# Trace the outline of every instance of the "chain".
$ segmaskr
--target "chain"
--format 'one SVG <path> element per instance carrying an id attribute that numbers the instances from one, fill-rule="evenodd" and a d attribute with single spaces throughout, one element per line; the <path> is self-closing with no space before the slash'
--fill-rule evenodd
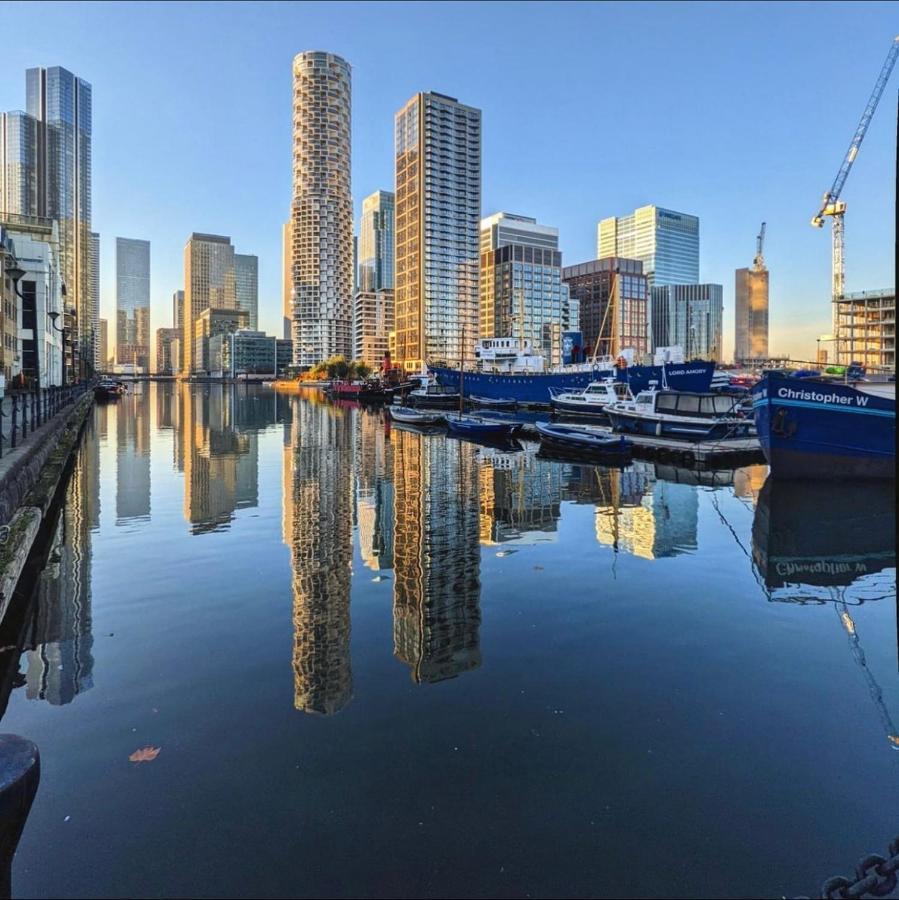
<path id="1" fill-rule="evenodd" d="M 897 872 L 899 872 L 899 836 L 890 843 L 888 851 L 889 858 L 874 854 L 869 854 L 862 858 L 856 867 L 854 879 L 841 876 L 835 876 L 828 879 L 823 883 L 819 896 L 823 900 L 851 900 L 868 896 L 885 897 L 891 894 L 897 887 Z M 797 898 L 797 900 L 808 900 L 808 898 Z"/>

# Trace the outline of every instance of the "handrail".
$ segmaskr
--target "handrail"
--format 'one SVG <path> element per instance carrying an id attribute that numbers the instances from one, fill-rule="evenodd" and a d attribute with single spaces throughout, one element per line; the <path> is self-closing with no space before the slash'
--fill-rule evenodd
<path id="1" fill-rule="evenodd" d="M 13 391 L 0 398 L 0 459 L 7 448 L 15 449 L 28 435 L 72 404 L 88 390 L 93 388 L 93 382 L 85 381 L 63 387 L 54 386 L 35 390 Z"/>

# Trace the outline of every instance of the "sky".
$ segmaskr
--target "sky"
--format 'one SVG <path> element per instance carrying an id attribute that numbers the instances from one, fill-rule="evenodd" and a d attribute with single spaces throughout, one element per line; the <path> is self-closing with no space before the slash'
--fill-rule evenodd
<path id="1" fill-rule="evenodd" d="M 438 91 L 483 110 L 482 214 L 508 210 L 559 228 L 564 265 L 595 258 L 597 220 L 651 203 L 700 217 L 700 280 L 724 285 L 724 357 L 733 353 L 734 269 L 751 265 L 760 222 L 767 221 L 765 256 L 770 273 L 771 351 L 813 360 L 816 337 L 830 331 L 830 234 L 808 224 L 836 174 L 899 25 L 897 3 L 186 3 L 14 3 L 4 4 L 3 30 L 22 39 L 5 42 L 0 62 L 0 110 L 24 109 L 26 67 L 62 65 L 93 85 L 93 229 L 101 235 L 101 316 L 115 322 L 115 237 L 151 241 L 151 328 L 172 325 L 172 292 L 183 287 L 183 247 L 192 231 L 229 235 L 238 252 L 258 254 L 260 328 L 281 335 L 281 230 L 291 199 L 292 58 L 306 49 L 335 51 L 352 65 L 352 188 L 357 220 L 363 197 L 378 189 L 393 190 L 393 115 L 416 91 Z M 842 195 L 846 203 L 847 291 L 893 286 L 894 186 L 898 73 L 893 74 Z"/>

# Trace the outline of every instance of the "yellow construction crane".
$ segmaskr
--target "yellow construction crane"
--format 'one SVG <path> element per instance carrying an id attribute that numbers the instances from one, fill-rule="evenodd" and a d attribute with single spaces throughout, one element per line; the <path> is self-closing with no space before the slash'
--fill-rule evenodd
<path id="1" fill-rule="evenodd" d="M 827 215 L 832 219 L 832 306 L 834 338 L 839 359 L 840 350 L 837 302 L 843 297 L 845 281 L 844 248 L 844 218 L 846 206 L 840 197 L 850 170 L 857 156 L 861 144 L 899 54 L 899 35 L 893 39 L 891 46 L 843 161 L 830 189 L 824 194 L 819 212 L 810 220 L 813 226 L 821 228 Z"/>

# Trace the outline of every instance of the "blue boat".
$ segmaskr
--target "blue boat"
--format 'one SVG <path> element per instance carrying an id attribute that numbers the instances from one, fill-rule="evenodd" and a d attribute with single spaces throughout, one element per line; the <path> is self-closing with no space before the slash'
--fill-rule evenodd
<path id="1" fill-rule="evenodd" d="M 459 436 L 477 439 L 489 439 L 494 440 L 511 438 L 515 432 L 520 428 L 519 424 L 495 419 L 457 414 L 446 416 L 446 423 L 451 433 Z"/>
<path id="2" fill-rule="evenodd" d="M 541 372 L 514 372 L 464 371 L 464 395 L 493 399 L 513 399 L 519 404 L 535 406 L 549 406 L 551 389 L 557 392 L 584 390 L 592 383 L 609 377 L 626 382 L 634 394 L 649 387 L 653 380 L 658 386 L 680 391 L 708 392 L 715 367 L 715 362 L 695 360 L 687 363 L 667 363 L 663 366 L 634 365 L 624 369 L 604 368 L 586 365 Z M 451 392 L 460 391 L 460 369 L 430 364 L 427 369 L 435 375 L 439 383 Z"/>
<path id="3" fill-rule="evenodd" d="M 621 435 L 615 435 L 604 432 L 599 432 L 580 426 L 559 423 L 537 422 L 536 428 L 540 436 L 541 446 L 551 450 L 557 450 L 581 456 L 629 455 L 632 450 L 632 442 Z"/>
<path id="4" fill-rule="evenodd" d="M 895 383 L 869 382 L 839 383 L 820 378 L 792 378 L 777 374 L 769 374 L 752 389 L 752 403 L 759 440 L 774 477 L 788 479 L 895 479 Z"/>

